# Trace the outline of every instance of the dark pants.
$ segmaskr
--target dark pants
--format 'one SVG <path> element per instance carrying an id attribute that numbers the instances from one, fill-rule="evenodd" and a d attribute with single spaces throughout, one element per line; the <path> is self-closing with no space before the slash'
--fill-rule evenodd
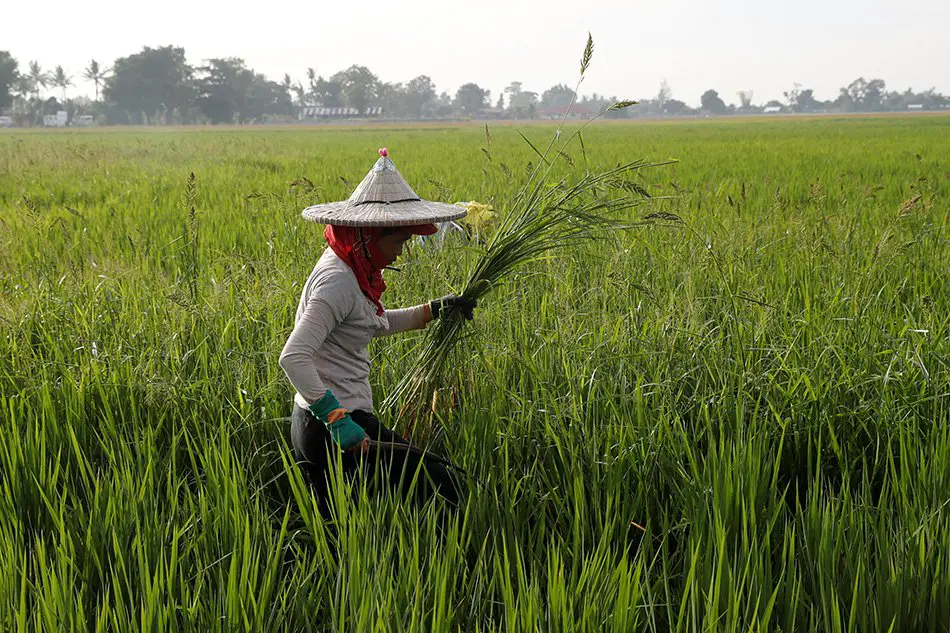
<path id="1" fill-rule="evenodd" d="M 463 489 L 460 479 L 431 454 L 422 454 L 421 449 L 406 450 L 410 445 L 406 439 L 387 428 L 371 413 L 356 409 L 350 412 L 351 418 L 374 440 L 380 444 L 364 456 L 345 450 L 341 456 L 343 474 L 348 480 L 359 474 L 370 478 L 371 486 L 385 485 L 394 490 L 400 490 L 421 504 L 437 493 L 453 506 L 458 505 Z M 310 412 L 295 403 L 292 416 L 291 438 L 298 463 L 314 491 L 322 514 L 329 519 L 329 458 L 334 458 L 342 451 L 333 441 L 325 425 Z"/>

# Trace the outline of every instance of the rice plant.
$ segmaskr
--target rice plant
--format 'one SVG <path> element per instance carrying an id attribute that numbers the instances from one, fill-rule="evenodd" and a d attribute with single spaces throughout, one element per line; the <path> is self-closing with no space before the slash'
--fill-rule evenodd
<path id="1" fill-rule="evenodd" d="M 676 163 L 627 173 L 654 198 L 648 208 L 604 210 L 613 222 L 630 223 L 664 212 L 683 224 L 603 233 L 526 262 L 494 284 L 442 375 L 456 400 L 439 441 L 447 456 L 477 479 L 460 511 L 449 514 L 436 502 L 418 511 L 398 497 L 338 486 L 331 521 L 323 521 L 288 451 L 291 391 L 275 361 L 291 327 L 301 285 L 325 246 L 319 231 L 298 218 L 306 204 L 345 197 L 380 145 L 390 147 L 404 176 L 423 197 L 489 203 L 510 224 L 516 216 L 511 196 L 539 166 L 539 156 L 511 126 L 494 126 L 488 161 L 484 126 L 376 129 L 0 132 L 0 630 L 509 631 L 942 631 L 950 620 L 950 443 L 948 394 L 950 127 L 946 116 L 842 119 L 590 124 L 555 163 L 547 183 L 643 160 Z M 474 273 L 487 279 L 487 245 L 413 248 L 387 280 L 386 306 L 408 306 L 464 287 Z M 429 339 L 417 333 L 377 340 L 372 347 L 377 402 L 393 393 Z M 539 123 L 518 128 L 542 153 L 558 126 Z M 576 206 L 639 196 L 612 186 L 604 196 L 583 196 Z"/>

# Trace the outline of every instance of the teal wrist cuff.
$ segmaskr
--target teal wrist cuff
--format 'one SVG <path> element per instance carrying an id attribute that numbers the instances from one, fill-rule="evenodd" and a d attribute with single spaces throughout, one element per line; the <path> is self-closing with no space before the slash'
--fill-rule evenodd
<path id="1" fill-rule="evenodd" d="M 309 408 L 313 415 L 325 423 L 329 413 L 337 409 L 342 408 L 338 400 L 331 391 L 328 389 L 321 399 L 311 404 Z"/>

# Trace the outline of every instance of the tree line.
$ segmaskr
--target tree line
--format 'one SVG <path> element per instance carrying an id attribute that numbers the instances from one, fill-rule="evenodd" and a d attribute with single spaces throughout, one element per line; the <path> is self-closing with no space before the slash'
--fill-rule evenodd
<path id="1" fill-rule="evenodd" d="M 94 84 L 95 98 L 68 96 L 76 78 L 59 65 L 49 72 L 34 60 L 23 66 L 7 51 L 0 51 L 0 113 L 6 113 L 22 125 L 38 125 L 44 116 L 66 110 L 69 119 L 85 114 L 101 124 L 239 124 L 294 120 L 327 113 L 317 108 L 347 108 L 358 116 L 379 108 L 386 119 L 514 118 L 560 117 L 571 103 L 577 116 L 594 115 L 618 100 L 615 96 L 577 95 L 571 87 L 559 83 L 540 93 L 527 90 L 521 82 L 513 81 L 493 101 L 491 92 L 472 82 L 461 85 L 453 94 L 438 91 L 430 76 L 420 75 L 404 83 L 384 82 L 365 66 L 355 65 L 325 77 L 308 67 L 305 80 L 294 81 L 287 73 L 277 82 L 249 68 L 241 58 L 212 58 L 195 67 L 187 62 L 183 47 L 148 48 L 115 60 L 109 66 L 92 59 L 78 76 Z M 738 103 L 728 103 L 712 88 L 700 96 L 698 109 L 674 98 L 670 86 L 664 81 L 657 95 L 641 100 L 638 107 L 609 112 L 609 117 L 748 114 L 762 112 L 867 112 L 950 108 L 950 99 L 932 89 L 918 93 L 911 91 L 888 91 L 884 80 L 859 78 L 842 88 L 833 100 L 819 100 L 812 90 L 796 84 L 784 94 L 785 100 L 755 105 L 753 90 L 737 92 Z M 47 89 L 60 90 L 59 95 L 42 96 Z"/>

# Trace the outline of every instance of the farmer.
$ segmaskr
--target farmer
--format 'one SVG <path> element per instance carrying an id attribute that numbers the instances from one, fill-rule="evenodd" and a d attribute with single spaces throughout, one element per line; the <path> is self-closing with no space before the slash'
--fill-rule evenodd
<path id="1" fill-rule="evenodd" d="M 372 338 L 426 327 L 445 310 L 458 309 L 471 320 L 475 303 L 453 295 L 404 309 L 386 310 L 380 299 L 386 287 L 381 270 L 393 264 L 412 235 L 431 235 L 438 230 L 434 224 L 463 217 L 466 212 L 463 207 L 421 200 L 403 179 L 383 148 L 376 163 L 348 200 L 308 207 L 302 214 L 305 219 L 326 225 L 324 235 L 328 245 L 303 287 L 292 331 L 278 361 L 295 390 L 291 436 L 297 460 L 314 489 L 325 517 L 328 513 L 328 461 L 340 452 L 345 476 L 376 472 L 392 486 L 408 491 L 414 477 L 417 497 L 423 499 L 437 492 L 453 504 L 459 501 L 460 488 L 455 477 L 439 460 L 426 458 L 419 449 L 407 450 L 409 442 L 382 424 L 374 414 L 368 346 Z M 421 463 L 424 472 L 416 473 Z"/>

